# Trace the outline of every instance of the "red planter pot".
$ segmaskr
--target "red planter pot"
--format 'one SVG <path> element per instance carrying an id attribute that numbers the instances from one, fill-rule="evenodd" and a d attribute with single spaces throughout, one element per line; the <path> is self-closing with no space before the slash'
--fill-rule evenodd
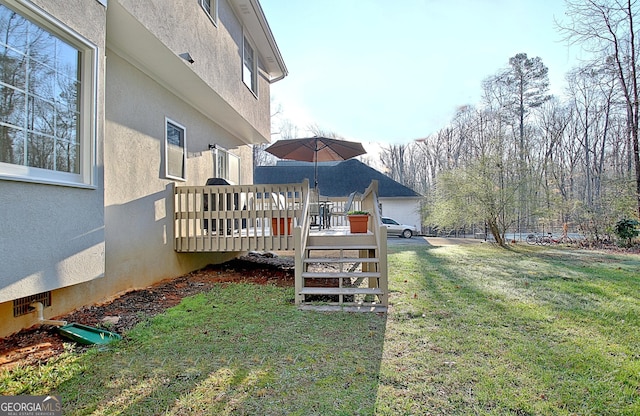
<path id="1" fill-rule="evenodd" d="M 367 233 L 368 229 L 368 223 L 369 215 L 349 215 L 348 217 L 350 225 L 350 233 Z"/>
<path id="2" fill-rule="evenodd" d="M 280 235 L 291 235 L 292 228 L 291 224 L 292 222 L 292 218 L 286 218 L 287 223 L 285 228 L 285 218 L 279 218 L 279 230 L 278 227 L 278 218 L 272 218 L 271 223 L 271 231 L 273 236 Z"/>

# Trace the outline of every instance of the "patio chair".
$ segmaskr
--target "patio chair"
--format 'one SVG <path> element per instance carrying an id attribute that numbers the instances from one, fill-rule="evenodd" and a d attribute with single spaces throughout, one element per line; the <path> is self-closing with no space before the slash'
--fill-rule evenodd
<path id="1" fill-rule="evenodd" d="M 363 195 L 358 192 L 352 192 L 349 196 L 342 209 L 341 211 L 337 206 L 332 212 L 331 215 L 342 216 L 347 216 L 348 212 L 352 210 L 352 206 L 354 201 L 356 200 L 360 200 L 362 196 Z"/>
<path id="2" fill-rule="evenodd" d="M 320 219 L 320 211 L 319 194 L 317 189 L 310 189 L 309 198 L 309 216 L 311 219 L 310 228 L 317 227 L 319 231 L 322 225 Z"/>

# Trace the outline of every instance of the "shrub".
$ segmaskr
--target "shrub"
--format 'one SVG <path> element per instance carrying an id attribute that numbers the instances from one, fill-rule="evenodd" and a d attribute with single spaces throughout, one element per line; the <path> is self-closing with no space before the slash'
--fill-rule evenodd
<path id="1" fill-rule="evenodd" d="M 632 239 L 640 235 L 640 230 L 637 228 L 640 224 L 639 220 L 625 218 L 618 221 L 615 226 L 615 232 L 619 238 L 627 240 L 627 243 L 630 247 L 632 243 Z"/>

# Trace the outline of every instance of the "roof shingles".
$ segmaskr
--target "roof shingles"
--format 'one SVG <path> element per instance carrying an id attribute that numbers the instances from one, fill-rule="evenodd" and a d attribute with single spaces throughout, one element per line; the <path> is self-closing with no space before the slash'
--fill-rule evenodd
<path id="1" fill-rule="evenodd" d="M 355 191 L 363 193 L 373 180 L 377 180 L 379 184 L 378 190 L 379 196 L 383 198 L 394 197 L 400 197 L 417 198 L 421 197 L 418 193 L 359 161 L 356 158 L 340 162 L 318 162 L 318 187 L 321 195 L 329 197 L 344 197 Z M 279 161 L 276 166 L 260 166 L 254 168 L 254 184 L 261 184 L 301 183 L 306 177 L 312 185 L 314 180 L 314 164 L 306 162 Z"/>

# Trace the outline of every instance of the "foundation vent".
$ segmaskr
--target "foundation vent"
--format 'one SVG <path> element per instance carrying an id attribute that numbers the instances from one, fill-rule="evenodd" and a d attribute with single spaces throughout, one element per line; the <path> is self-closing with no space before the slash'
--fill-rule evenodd
<path id="1" fill-rule="evenodd" d="M 25 315 L 33 311 L 29 305 L 33 302 L 41 302 L 45 308 L 46 307 L 51 306 L 51 291 L 46 292 L 17 299 L 13 301 L 13 316 L 16 317 L 20 316 Z"/>

